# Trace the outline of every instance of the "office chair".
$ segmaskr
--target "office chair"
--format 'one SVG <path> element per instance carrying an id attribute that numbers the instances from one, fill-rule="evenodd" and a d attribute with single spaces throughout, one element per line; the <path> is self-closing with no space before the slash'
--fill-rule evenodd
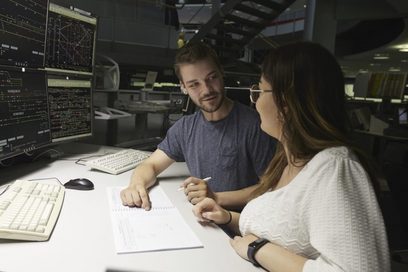
<path id="1" fill-rule="evenodd" d="M 400 270 L 393 266 L 403 267 L 403 269 L 407 269 L 408 267 L 408 195 L 408 144 L 400 142 L 388 142 L 384 150 L 382 158 L 382 170 L 389 188 L 389 192 L 385 192 L 380 196 L 379 201 L 383 214 L 387 232 L 391 254 L 391 258 L 393 267 L 393 271 L 406 271 L 406 270 Z"/>

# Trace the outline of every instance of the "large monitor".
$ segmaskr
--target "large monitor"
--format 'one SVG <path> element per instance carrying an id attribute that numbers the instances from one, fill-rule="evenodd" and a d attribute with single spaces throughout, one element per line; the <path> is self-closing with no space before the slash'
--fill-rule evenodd
<path id="1" fill-rule="evenodd" d="M 5 65 L 23 67 L 44 67 L 44 57 L 48 4 L 48 0 L 2 0 L 0 7 L 0 65 Z"/>
<path id="2" fill-rule="evenodd" d="M 47 71 L 92 75 L 93 71 L 95 48 L 96 33 L 97 19 L 88 15 L 50 3 L 47 32 L 47 39 L 45 65 Z"/>
<path id="3" fill-rule="evenodd" d="M 21 69 L 6 67 L 0 67 L 0 161 L 7 158 L 39 148 L 50 143 L 51 139 L 49 117 L 47 102 L 47 96 L 46 75 L 44 71 Z"/>
<path id="4" fill-rule="evenodd" d="M 89 136 L 92 136 L 92 124 L 93 114 L 91 84 L 91 79 L 83 78 L 66 77 L 53 75 L 48 75 L 48 98 L 52 140 L 52 142 L 57 142 L 76 139 Z"/>

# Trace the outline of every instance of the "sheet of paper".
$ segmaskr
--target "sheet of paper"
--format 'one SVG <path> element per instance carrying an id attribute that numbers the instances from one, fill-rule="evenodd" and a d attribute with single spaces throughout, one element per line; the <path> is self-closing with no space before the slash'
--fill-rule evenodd
<path id="1" fill-rule="evenodd" d="M 130 208 L 122 205 L 120 197 L 120 191 L 124 188 L 118 187 L 108 187 L 107 190 L 110 208 L 110 212 L 116 249 L 117 253 L 125 253 L 177 249 L 202 247 L 202 244 L 195 234 L 185 222 L 179 211 L 175 208 L 160 186 L 155 186 L 149 193 L 152 204 L 152 208 L 149 212 L 139 208 Z"/>

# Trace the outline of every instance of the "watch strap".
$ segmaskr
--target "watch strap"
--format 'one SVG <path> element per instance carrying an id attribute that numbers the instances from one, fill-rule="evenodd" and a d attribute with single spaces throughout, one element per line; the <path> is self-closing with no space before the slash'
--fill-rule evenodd
<path id="1" fill-rule="evenodd" d="M 249 260 L 254 266 L 259 267 L 260 267 L 260 264 L 256 261 L 255 256 L 256 252 L 263 246 L 267 243 L 270 242 L 266 239 L 262 238 L 258 238 L 258 239 L 252 242 L 248 245 L 247 256 Z"/>

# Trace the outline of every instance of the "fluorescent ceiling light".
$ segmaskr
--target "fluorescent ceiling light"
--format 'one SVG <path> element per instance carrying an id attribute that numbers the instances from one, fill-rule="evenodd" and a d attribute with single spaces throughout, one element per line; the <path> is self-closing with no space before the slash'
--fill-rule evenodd
<path id="1" fill-rule="evenodd" d="M 373 58 L 378 60 L 389 59 L 389 58 L 388 54 L 382 53 L 377 53 L 379 54 L 375 54 Z"/>

